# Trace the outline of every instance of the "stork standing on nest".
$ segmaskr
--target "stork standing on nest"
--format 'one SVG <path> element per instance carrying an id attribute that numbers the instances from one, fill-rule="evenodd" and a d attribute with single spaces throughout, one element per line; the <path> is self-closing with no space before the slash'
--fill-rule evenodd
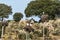
<path id="1" fill-rule="evenodd" d="M 44 22 L 48 21 L 48 17 L 49 17 L 47 13 L 46 15 L 43 11 L 43 15 L 41 16 L 41 20 L 39 21 Z"/>
<path id="2" fill-rule="evenodd" d="M 7 25 L 8 27 L 8 23 L 7 20 L 3 20 L 5 21 L 2 21 L 2 32 L 1 37 L 3 37 L 4 32 L 5 34 L 5 29 Z"/>
<path id="3" fill-rule="evenodd" d="M 24 26 L 25 31 L 29 32 L 29 33 L 34 31 L 34 30 L 31 26 L 33 25 L 29 22 L 31 21 L 27 21 L 27 24 L 25 28 Z"/>

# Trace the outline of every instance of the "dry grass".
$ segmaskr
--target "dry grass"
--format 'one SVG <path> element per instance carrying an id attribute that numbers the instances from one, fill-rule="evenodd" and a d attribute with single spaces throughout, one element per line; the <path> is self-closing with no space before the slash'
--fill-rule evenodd
<path id="1" fill-rule="evenodd" d="M 27 38 L 32 40 L 43 40 L 43 37 L 38 36 L 41 35 L 40 33 L 42 33 L 43 27 L 45 27 L 49 29 L 49 37 L 51 37 L 52 38 L 52 40 L 55 40 L 55 39 L 58 40 L 59 39 L 60 40 L 60 36 L 57 36 L 52 34 L 53 32 L 55 32 L 55 30 L 57 30 L 58 29 L 60 31 L 60 19 L 57 19 L 57 20 L 49 20 L 49 22 L 44 22 L 44 23 L 35 23 L 32 25 L 32 27 L 35 31 L 38 31 L 38 32 L 31 32 L 31 33 L 28 33 L 30 35 L 28 36 L 29 38 Z M 10 36 L 12 40 L 26 40 L 26 31 L 25 30 L 23 30 L 23 27 L 25 27 L 26 26 L 26 21 L 22 21 L 18 23 L 15 23 L 15 22 L 9 22 L 9 25 L 6 27 L 5 33 L 3 37 L 4 40 L 9 40 Z M 20 33 L 22 36 L 19 37 Z M 19 38 L 22 37 L 22 39 Z M 22 33 L 24 33 L 22 34 Z M 23 34 L 25 34 L 23 35 Z M 59 33 L 59 32 L 58 32 Z M 57 34 L 58 35 L 58 34 Z M 59 35 L 60 35 L 60 34 Z M 25 38 L 24 38 L 25 37 Z"/>

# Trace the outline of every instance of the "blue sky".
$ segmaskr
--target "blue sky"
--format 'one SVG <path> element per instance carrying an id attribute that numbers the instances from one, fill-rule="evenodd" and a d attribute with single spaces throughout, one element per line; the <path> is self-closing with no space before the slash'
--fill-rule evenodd
<path id="1" fill-rule="evenodd" d="M 23 13 L 24 17 L 23 19 L 26 19 L 25 14 L 24 14 L 24 11 L 30 1 L 32 0 L 0 0 L 0 3 L 3 3 L 6 4 L 12 7 L 12 12 L 13 12 L 13 14 L 9 16 L 9 18 L 11 20 L 14 18 L 12 16 L 16 12 L 20 12 Z M 38 17 L 34 17 L 34 19 L 38 21 L 39 19 Z M 38 19 L 38 20 L 37 19 Z"/>

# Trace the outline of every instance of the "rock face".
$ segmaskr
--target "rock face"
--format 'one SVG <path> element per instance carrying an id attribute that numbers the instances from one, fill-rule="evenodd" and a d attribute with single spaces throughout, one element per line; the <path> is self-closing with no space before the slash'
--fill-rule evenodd
<path id="1" fill-rule="evenodd" d="M 48 40 L 51 40 L 49 39 L 53 40 L 57 39 L 56 40 L 60 39 L 60 19 L 56 19 L 58 20 L 50 20 L 47 22 L 45 22 L 41 23 L 43 22 L 39 23 L 35 23 L 31 24 L 32 26 L 31 27 L 35 30 L 31 32 L 30 33 L 25 31 L 24 28 L 25 26 L 26 28 L 27 22 L 26 20 L 22 20 L 19 22 L 15 22 L 13 21 L 9 22 L 8 26 L 6 28 L 4 36 L 1 38 L 4 40 L 27 40 L 25 39 L 31 40 L 29 39 L 34 40 L 44 40 L 43 37 L 43 31 L 44 29 L 42 28 L 47 28 L 48 29 L 47 34 L 49 34 L 48 37 L 45 35 L 44 36 L 45 39 L 47 37 Z"/>

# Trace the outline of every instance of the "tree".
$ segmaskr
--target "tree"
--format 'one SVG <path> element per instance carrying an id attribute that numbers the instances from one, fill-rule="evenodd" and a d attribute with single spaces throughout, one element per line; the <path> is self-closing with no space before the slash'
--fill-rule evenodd
<path id="1" fill-rule="evenodd" d="M 5 4 L 0 4 L 0 18 L 2 18 L 2 22 L 4 18 L 8 18 L 11 13 L 12 15 L 12 10 L 11 6 L 9 6 Z"/>
<path id="2" fill-rule="evenodd" d="M 0 4 L 0 19 L 2 19 L 2 32 L 1 36 L 3 36 L 4 31 L 5 27 L 9 24 L 6 25 L 3 20 L 5 19 L 3 18 L 8 18 L 11 13 L 12 15 L 12 10 L 11 6 L 9 6 L 5 4 Z M 4 25 L 3 26 L 3 24 L 4 24 Z"/>
<path id="3" fill-rule="evenodd" d="M 60 2 L 60 0 L 53 0 L 51 1 Z"/>
<path id="4" fill-rule="evenodd" d="M 49 15 L 49 20 L 50 18 L 54 19 L 55 15 L 56 14 L 60 13 L 60 3 L 54 1 L 48 0 L 34 0 L 36 1 L 32 1 L 30 2 L 25 10 L 25 13 L 27 17 L 36 16 L 41 17 L 39 16 L 43 15 L 43 11 L 44 13 Z"/>
<path id="5" fill-rule="evenodd" d="M 20 18 L 24 18 L 23 17 L 22 13 L 17 12 L 17 14 L 16 12 L 13 16 L 13 19 L 16 21 L 20 21 L 22 19 Z"/>

